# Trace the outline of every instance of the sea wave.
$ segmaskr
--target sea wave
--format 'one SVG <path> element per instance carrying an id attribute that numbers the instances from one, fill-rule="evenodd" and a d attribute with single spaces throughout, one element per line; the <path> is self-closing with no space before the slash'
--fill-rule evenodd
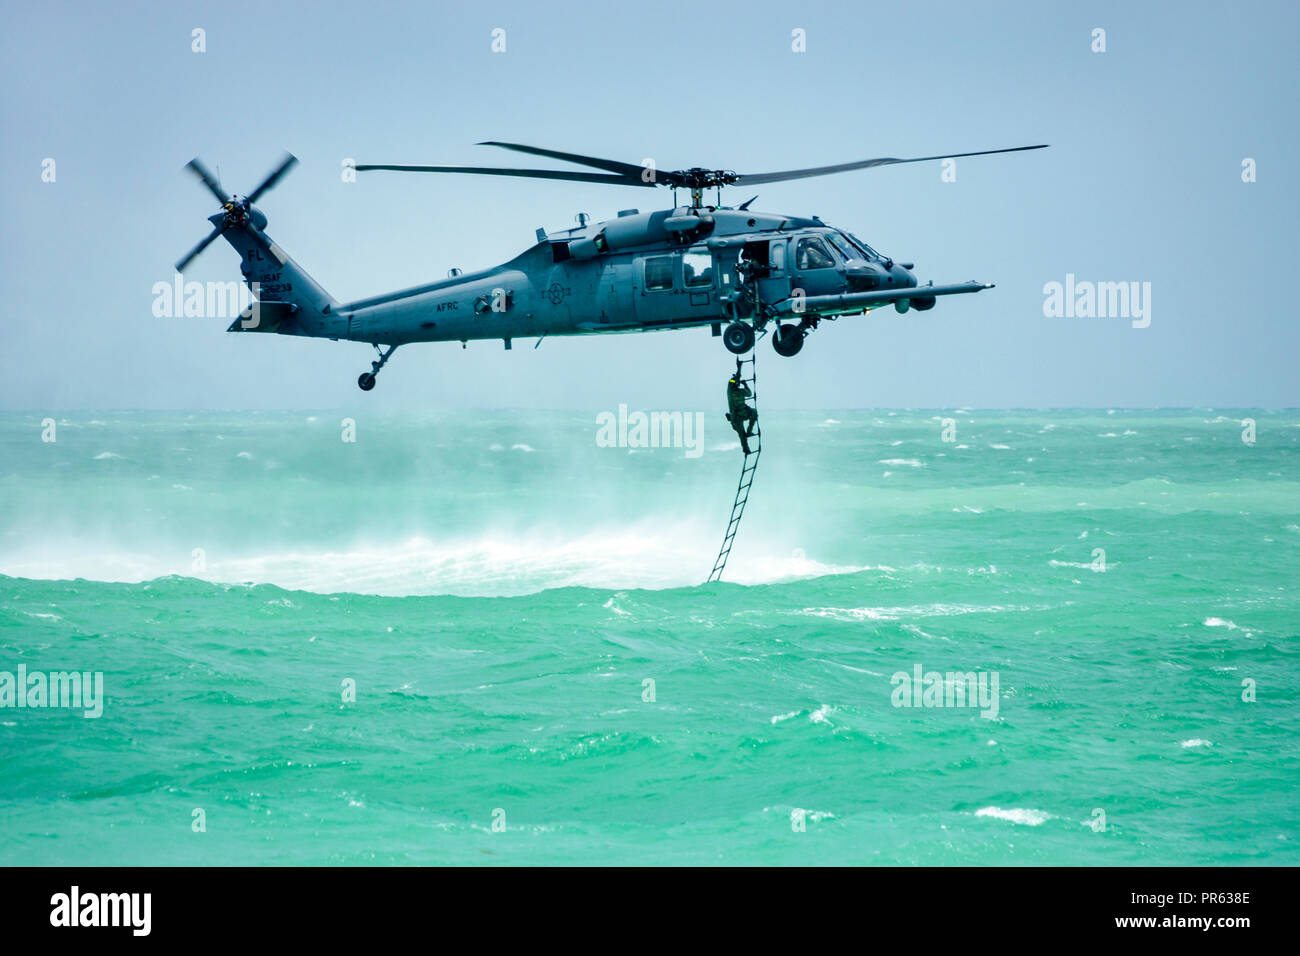
<path id="1" fill-rule="evenodd" d="M 389 596 L 435 595 L 500 596 L 524 594 L 565 587 L 587 587 L 605 589 L 663 589 L 699 585 L 706 579 L 717 545 L 713 537 L 690 531 L 642 526 L 581 536 L 488 534 L 446 541 L 414 536 L 388 544 L 366 543 L 338 549 L 290 548 L 224 556 L 212 550 L 185 563 L 148 553 L 114 550 L 98 552 L 79 545 L 43 550 L 36 555 L 0 558 L 0 574 L 18 578 L 136 583 L 174 575 L 223 584 L 264 584 L 318 593 L 356 593 Z M 867 568 L 824 563 L 808 557 L 802 550 L 774 553 L 753 547 L 728 564 L 727 582 L 753 586 L 859 572 Z"/>

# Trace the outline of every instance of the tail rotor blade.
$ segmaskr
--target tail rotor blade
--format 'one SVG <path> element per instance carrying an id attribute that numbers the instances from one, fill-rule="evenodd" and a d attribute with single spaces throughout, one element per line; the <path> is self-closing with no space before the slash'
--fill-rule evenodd
<path id="1" fill-rule="evenodd" d="M 219 181 L 201 162 L 198 158 L 194 158 L 186 165 L 209 189 L 220 204 L 226 203 L 230 197 L 223 190 Z"/>
<path id="2" fill-rule="evenodd" d="M 247 202 L 250 204 L 254 202 L 262 195 L 274 187 L 283 176 L 289 172 L 299 161 L 292 154 L 286 153 L 280 165 L 265 178 L 247 197 Z"/>
<path id="3" fill-rule="evenodd" d="M 177 272 L 183 272 L 193 259 L 194 259 L 210 244 L 221 235 L 222 229 L 218 228 L 214 228 L 212 232 L 202 240 L 184 257 L 175 266 Z"/>

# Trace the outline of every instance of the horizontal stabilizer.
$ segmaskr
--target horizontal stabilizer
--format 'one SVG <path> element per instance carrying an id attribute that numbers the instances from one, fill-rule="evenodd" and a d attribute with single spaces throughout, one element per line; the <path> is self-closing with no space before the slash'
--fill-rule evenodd
<path id="1" fill-rule="evenodd" d="M 255 332 L 276 333 L 284 320 L 298 312 L 299 308 L 296 304 L 276 301 L 257 301 L 241 312 L 239 316 L 226 331 L 233 332 Z"/>

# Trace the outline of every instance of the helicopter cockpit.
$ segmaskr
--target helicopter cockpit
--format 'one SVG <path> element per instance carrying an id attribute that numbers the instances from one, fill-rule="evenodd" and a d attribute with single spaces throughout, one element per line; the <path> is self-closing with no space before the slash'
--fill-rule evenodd
<path id="1" fill-rule="evenodd" d="M 797 271 L 803 272 L 811 270 L 827 268 L 834 268 L 837 264 L 818 236 L 813 235 L 800 238 L 797 245 L 795 258 Z"/>
<path id="2" fill-rule="evenodd" d="M 798 233 L 790 240 L 792 248 L 792 282 L 809 296 L 872 291 L 914 287 L 918 283 L 908 263 L 897 263 L 891 258 L 883 255 L 852 234 L 826 225 Z"/>

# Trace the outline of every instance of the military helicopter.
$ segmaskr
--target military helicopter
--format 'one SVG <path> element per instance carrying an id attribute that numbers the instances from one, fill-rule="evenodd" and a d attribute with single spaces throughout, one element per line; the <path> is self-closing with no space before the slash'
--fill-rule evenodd
<path id="1" fill-rule="evenodd" d="M 220 203 L 221 210 L 208 218 L 215 228 L 175 266 L 179 273 L 217 237 L 224 237 L 241 256 L 241 271 L 256 300 L 227 331 L 272 333 L 364 342 L 373 345 L 378 356 L 357 380 L 362 391 L 374 389 L 377 375 L 398 347 L 409 343 L 500 339 L 509 350 L 513 339 L 582 334 L 643 332 L 709 326 L 730 353 L 744 356 L 770 328 L 776 353 L 794 357 L 820 321 L 892 304 L 899 313 L 931 310 L 940 297 L 992 289 L 992 283 L 919 284 L 910 262 L 899 262 L 820 219 L 750 211 L 756 196 L 733 208 L 721 205 L 722 187 L 752 186 L 890 165 L 1041 149 L 1041 145 L 913 158 L 875 158 L 828 166 L 755 174 L 697 167 L 671 170 L 491 140 L 481 144 L 588 167 L 577 171 L 436 165 L 358 164 L 355 170 L 469 174 L 571 181 L 641 188 L 668 187 L 675 193 L 672 208 L 646 213 L 624 208 L 614 219 L 592 222 L 581 214 L 575 227 L 552 232 L 538 228 L 534 245 L 500 266 L 469 273 L 453 268 L 446 279 L 342 304 L 334 299 L 266 234 L 267 218 L 253 203 L 277 184 L 298 161 L 290 154 L 247 196 L 229 195 L 198 158 L 187 164 Z M 677 205 L 677 190 L 688 193 L 690 205 Z M 716 204 L 705 204 L 708 189 L 717 189 Z"/>

